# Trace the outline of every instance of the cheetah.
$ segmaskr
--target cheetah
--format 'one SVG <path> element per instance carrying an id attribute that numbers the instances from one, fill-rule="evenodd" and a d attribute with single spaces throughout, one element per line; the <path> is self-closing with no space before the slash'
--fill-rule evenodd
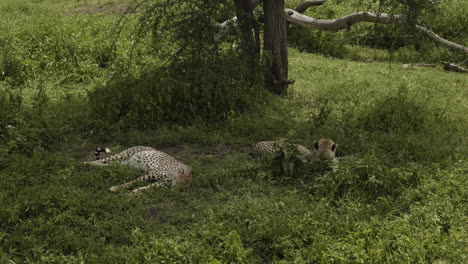
<path id="1" fill-rule="evenodd" d="M 337 143 L 336 143 L 332 140 L 328 138 L 322 138 L 320 139 L 313 142 L 313 143 L 316 153 L 321 154 L 327 155 L 333 159 L 335 161 L 337 161 L 336 152 L 338 145 Z"/>
<path id="2" fill-rule="evenodd" d="M 112 152 L 106 147 L 97 147 L 94 152 L 95 156 L 96 156 L 96 160 L 102 159 L 102 157 L 100 156 L 104 155 L 104 157 L 107 157 L 108 154 Z"/>
<path id="3" fill-rule="evenodd" d="M 336 151 L 338 145 L 332 140 L 328 138 L 321 138 L 321 139 L 314 141 L 313 145 L 315 150 L 312 152 L 302 145 L 297 144 L 293 144 L 301 154 L 310 160 L 315 158 L 318 155 L 322 155 L 324 154 L 330 156 L 335 162 L 338 159 L 335 157 Z M 274 141 L 262 141 L 255 144 L 251 153 L 254 157 L 258 156 L 262 154 L 272 154 L 279 150 L 278 142 Z"/>
<path id="4" fill-rule="evenodd" d="M 104 166 L 114 161 L 119 161 L 120 163 L 128 165 L 130 168 L 143 170 L 146 174 L 132 181 L 120 185 L 112 186 L 109 190 L 113 192 L 123 189 L 129 188 L 134 183 L 140 181 L 155 181 L 155 182 L 147 186 L 134 189 L 133 192 L 136 193 L 147 189 L 153 186 L 160 186 L 168 184 L 174 186 L 179 185 L 190 184 L 192 179 L 192 169 L 188 166 L 182 163 L 171 156 L 161 151 L 156 150 L 150 147 L 142 146 L 136 146 L 125 150 L 117 154 L 104 159 L 100 159 L 86 163 L 91 165 Z"/>

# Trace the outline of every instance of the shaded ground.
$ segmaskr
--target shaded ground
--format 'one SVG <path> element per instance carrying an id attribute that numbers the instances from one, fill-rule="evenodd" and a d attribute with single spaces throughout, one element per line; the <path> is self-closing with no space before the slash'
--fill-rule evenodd
<path id="1" fill-rule="evenodd" d="M 106 4 L 108 5 L 97 6 L 91 5 L 87 5 L 79 7 L 74 9 L 72 13 L 75 14 L 90 14 L 94 13 L 101 14 L 119 14 L 124 13 L 128 10 L 128 6 L 126 5 L 118 5 Z"/>
<path id="2" fill-rule="evenodd" d="M 182 157 L 186 157 L 194 155 L 198 155 L 207 156 L 211 155 L 218 158 L 222 158 L 229 154 L 233 152 L 246 152 L 248 148 L 235 149 L 231 146 L 227 145 L 210 145 L 206 146 L 195 145 L 191 146 L 177 146 L 159 147 L 155 147 L 155 149 L 162 151 L 176 158 Z M 86 149 L 78 149 L 74 151 L 74 155 L 78 160 L 83 161 L 95 160 L 94 149 L 99 146 L 104 147 L 108 147 L 111 151 L 111 155 L 117 154 L 127 148 L 120 146 L 91 145 L 86 147 Z"/>

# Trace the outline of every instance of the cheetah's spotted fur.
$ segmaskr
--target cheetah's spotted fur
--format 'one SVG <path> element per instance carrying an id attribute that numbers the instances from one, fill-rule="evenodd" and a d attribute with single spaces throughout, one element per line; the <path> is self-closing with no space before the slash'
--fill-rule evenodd
<path id="1" fill-rule="evenodd" d="M 256 143 L 254 147 L 253 146 L 252 155 L 255 157 L 257 157 L 264 154 L 272 154 L 278 151 L 279 149 L 279 143 L 275 141 L 262 141 L 257 143 Z M 311 151 L 310 151 L 304 146 L 296 144 L 293 144 L 301 154 L 310 159 L 313 155 Z"/>
<path id="2" fill-rule="evenodd" d="M 182 163 L 166 153 L 156 150 L 150 147 L 140 146 L 136 146 L 123 151 L 117 154 L 104 159 L 88 162 L 88 164 L 97 165 L 107 165 L 111 162 L 117 160 L 121 163 L 126 164 L 131 168 L 140 169 L 146 172 L 147 174 L 138 178 L 136 180 L 119 185 L 110 188 L 111 191 L 116 191 L 123 188 L 129 188 L 134 182 L 141 181 L 156 181 L 150 185 L 134 189 L 133 192 L 138 192 L 155 185 L 171 184 L 173 186 L 180 184 L 187 184 L 191 182 L 192 178 L 192 171 L 190 167 Z"/>
<path id="3" fill-rule="evenodd" d="M 335 160 L 336 160 L 335 156 L 336 152 L 337 144 L 330 139 L 326 138 L 322 138 L 314 142 L 314 146 L 315 150 L 314 152 L 309 151 L 304 145 L 294 144 L 299 152 L 307 158 L 311 159 L 315 158 L 318 154 L 323 154 L 328 155 Z M 255 144 L 252 151 L 252 156 L 258 156 L 264 154 L 272 154 L 279 150 L 278 142 L 274 141 L 262 141 Z"/>

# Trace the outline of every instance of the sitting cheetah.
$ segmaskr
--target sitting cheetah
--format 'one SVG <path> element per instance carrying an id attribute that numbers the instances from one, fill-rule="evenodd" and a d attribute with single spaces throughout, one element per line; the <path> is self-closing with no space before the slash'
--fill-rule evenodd
<path id="1" fill-rule="evenodd" d="M 321 138 L 321 139 L 314 141 L 314 145 L 315 151 L 313 152 L 310 151 L 304 146 L 296 144 L 293 144 L 302 155 L 309 159 L 313 159 L 318 155 L 322 154 L 328 155 L 336 161 L 337 159 L 335 156 L 336 152 L 337 144 L 330 139 L 326 138 Z M 252 151 L 252 156 L 258 156 L 262 154 L 272 154 L 279 150 L 278 146 L 278 142 L 274 141 L 262 141 L 255 144 Z"/>
<path id="2" fill-rule="evenodd" d="M 117 154 L 104 159 L 100 159 L 95 161 L 85 162 L 92 165 L 109 165 L 109 162 L 120 160 L 119 163 L 126 164 L 131 168 L 140 169 L 144 170 L 147 174 L 127 183 L 111 187 L 109 191 L 116 191 L 123 188 L 129 188 L 134 183 L 138 181 L 157 181 L 147 186 L 138 188 L 133 190 L 134 193 L 150 188 L 152 186 L 160 186 L 164 184 L 170 184 L 173 186 L 183 184 L 189 184 L 192 179 L 192 171 L 190 167 L 182 163 L 166 153 L 156 150 L 150 147 L 140 146 L 132 147 Z"/>

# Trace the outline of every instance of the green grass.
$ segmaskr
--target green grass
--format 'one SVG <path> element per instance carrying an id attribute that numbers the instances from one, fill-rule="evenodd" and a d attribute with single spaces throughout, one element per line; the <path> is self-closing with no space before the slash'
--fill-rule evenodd
<path id="1" fill-rule="evenodd" d="M 107 36 L 101 27 L 114 24 L 119 17 L 99 14 L 67 15 L 77 6 L 103 6 L 106 1 L 62 1 L 60 5 L 52 5 L 53 1 L 3 1 L 0 6 L 1 17 L 7 30 L 0 40 L 14 40 L 15 45 L 6 46 L 8 76 L 0 81 L 0 101 L 3 111 L 0 115 L 0 241 L 0 263 L 465 263 L 467 259 L 468 217 L 466 208 L 468 184 L 468 108 L 467 77 L 461 74 L 444 72 L 441 68 L 404 69 L 399 62 L 375 62 L 369 49 L 369 62 L 352 61 L 289 50 L 290 77 L 296 80 L 286 98 L 265 97 L 265 103 L 253 111 L 232 116 L 225 122 L 214 124 L 198 122 L 188 127 L 178 126 L 162 127 L 156 130 L 118 130 L 107 136 L 98 133 L 99 127 L 88 105 L 87 92 L 101 87 L 124 66 L 136 76 L 144 65 L 154 63 L 150 59 L 134 64 L 128 57 L 129 38 L 118 39 L 118 48 L 106 68 L 98 65 L 103 55 L 109 55 L 101 41 Z M 110 194 L 108 187 L 134 179 L 138 174 L 123 166 L 96 168 L 81 163 L 92 158 L 94 147 L 104 144 L 115 152 L 134 145 L 148 145 L 167 152 L 194 168 L 194 181 L 191 186 L 180 190 L 166 188 L 152 189 L 137 196 L 125 191 Z M 268 160 L 252 160 L 243 150 L 254 141 L 285 139 L 311 147 L 313 139 L 328 136 L 338 143 L 338 155 L 352 157 L 332 166 L 330 170 L 310 170 L 301 178 L 286 178 L 273 175 Z M 13 101 L 4 99 L 6 91 L 23 96 L 23 105 L 17 109 Z M 15 16 L 25 18 L 21 25 Z"/>

